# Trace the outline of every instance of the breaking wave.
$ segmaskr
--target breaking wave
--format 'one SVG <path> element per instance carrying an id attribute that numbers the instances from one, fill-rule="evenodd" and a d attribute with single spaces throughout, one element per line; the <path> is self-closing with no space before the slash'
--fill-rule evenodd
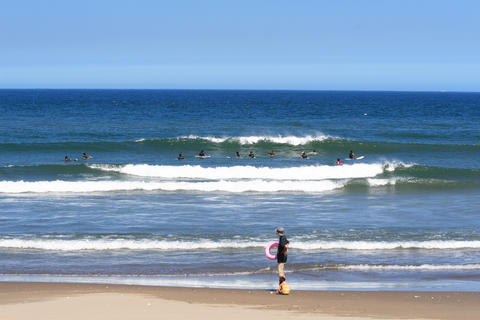
<path id="1" fill-rule="evenodd" d="M 223 181 L 189 182 L 158 182 L 136 181 L 64 181 L 60 180 L 52 181 L 38 181 L 34 182 L 22 181 L 0 181 L 0 193 L 37 193 L 60 192 L 82 193 L 97 192 L 132 191 L 183 191 L 216 192 L 279 192 L 283 191 L 288 192 L 323 192 L 343 187 L 344 183 L 326 180 L 324 181 L 292 181 L 288 180 L 280 181 L 255 180 L 244 181 Z"/>
<path id="2" fill-rule="evenodd" d="M 257 250 L 262 254 L 263 249 L 266 245 L 266 241 L 256 240 L 247 240 L 243 241 L 235 240 L 221 240 L 215 241 L 210 239 L 186 240 L 168 240 L 138 239 L 127 239 L 117 238 L 113 239 L 101 238 L 67 239 L 34 239 L 12 238 L 0 239 L 0 248 L 51 250 L 60 251 L 101 250 L 161 250 L 174 251 L 199 250 L 244 249 L 251 248 Z M 459 240 L 452 240 L 402 241 L 341 241 L 292 241 L 291 249 L 295 250 L 310 251 L 335 250 L 360 250 L 364 251 L 373 250 L 396 250 L 417 249 L 440 250 L 467 249 L 480 249 L 480 240 L 465 241 Z"/>
<path id="3" fill-rule="evenodd" d="M 189 179 L 263 179 L 286 180 L 313 180 L 367 178 L 374 177 L 386 171 L 391 171 L 400 166 L 408 166 L 402 163 L 393 163 L 385 164 L 381 163 L 369 164 L 361 164 L 356 164 L 339 166 L 319 165 L 280 168 L 245 166 L 204 167 L 197 165 L 171 166 L 139 164 L 115 165 L 89 165 L 90 168 L 106 171 L 111 171 L 135 176 L 174 179 L 180 178 Z"/>
<path id="4" fill-rule="evenodd" d="M 278 144 L 287 144 L 296 146 L 303 145 L 314 142 L 321 142 L 328 139 L 338 139 L 340 138 L 326 135 L 321 134 L 317 135 L 295 136 L 284 136 L 280 135 L 274 136 L 249 136 L 227 137 L 201 136 L 192 135 L 175 138 L 151 139 L 138 139 L 134 142 L 148 142 L 168 140 L 187 141 L 196 141 L 200 140 L 207 141 L 218 144 L 226 142 L 237 143 L 242 145 L 247 144 L 255 144 L 261 142 L 273 143 Z"/>
<path id="5" fill-rule="evenodd" d="M 480 264 L 449 265 L 441 265 L 423 264 L 421 265 L 351 265 L 337 266 L 336 268 L 341 270 L 366 271 L 391 271 L 389 270 L 396 271 L 394 270 L 403 271 L 435 271 L 468 270 L 480 270 Z"/>
<path id="6" fill-rule="evenodd" d="M 32 193 L 65 192 L 82 193 L 97 192 L 132 191 L 171 191 L 232 192 L 324 192 L 344 187 L 357 179 L 364 180 L 363 184 L 371 187 L 395 184 L 398 179 L 394 177 L 387 178 L 377 177 L 383 173 L 393 172 L 398 167 L 408 166 L 400 163 L 385 163 L 364 164 L 360 163 L 351 165 L 337 166 L 319 165 L 281 168 L 242 166 L 203 167 L 196 165 L 172 166 L 139 164 L 115 165 L 107 165 L 95 164 L 78 167 L 80 171 L 87 169 L 95 171 L 119 173 L 131 176 L 136 179 L 119 179 L 122 177 L 102 177 L 97 174 L 95 179 L 74 181 L 56 180 L 26 181 L 12 181 L 8 180 L 0 181 L 0 193 Z"/>
<path id="7" fill-rule="evenodd" d="M 346 164 L 341 166 L 323 165 L 298 166 L 285 168 L 245 166 L 231 166 L 203 167 L 199 165 L 170 166 L 166 165 L 131 164 L 122 165 L 106 164 L 84 164 L 76 166 L 48 165 L 24 167 L 17 166 L 0 168 L 5 177 L 13 178 L 24 173 L 35 171 L 38 176 L 37 180 L 0 180 L 0 194 L 64 192 L 74 193 L 132 191 L 168 191 L 223 192 L 301 192 L 316 193 L 342 189 L 347 192 L 365 191 L 369 188 L 389 188 L 393 186 L 399 191 L 406 191 L 461 188 L 466 189 L 479 188 L 480 173 L 475 170 L 446 169 L 451 173 L 447 178 L 440 178 L 436 171 L 445 171 L 440 168 L 394 162 L 384 162 L 382 163 L 362 163 Z"/>

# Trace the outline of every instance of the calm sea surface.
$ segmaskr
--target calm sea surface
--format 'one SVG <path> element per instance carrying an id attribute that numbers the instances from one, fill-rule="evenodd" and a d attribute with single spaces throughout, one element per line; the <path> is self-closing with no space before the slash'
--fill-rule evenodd
<path id="1" fill-rule="evenodd" d="M 264 245 L 276 239 L 274 228 L 284 226 L 291 244 L 286 272 L 292 289 L 480 290 L 480 93 L 340 92 L 260 91 L 100 90 L 0 90 L 0 281 L 83 282 L 268 289 L 277 286 L 276 263 L 264 256 Z M 347 160 L 350 149 L 364 159 Z M 203 159 L 196 157 L 201 149 L 208 155 Z M 337 157 L 345 161 L 343 165 L 335 165 Z M 308 159 L 299 158 L 302 151 L 308 153 Z M 82 152 L 93 157 L 82 160 Z M 257 158 L 249 159 L 248 152 L 253 152 Z M 180 152 L 185 160 L 176 160 Z"/>

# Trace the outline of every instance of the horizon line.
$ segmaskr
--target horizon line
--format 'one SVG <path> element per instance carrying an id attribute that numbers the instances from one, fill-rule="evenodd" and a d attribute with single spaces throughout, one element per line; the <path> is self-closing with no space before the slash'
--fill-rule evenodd
<path id="1" fill-rule="evenodd" d="M 472 91 L 450 90 L 445 89 L 437 90 L 400 90 L 392 89 L 388 90 L 384 89 L 262 89 L 228 88 L 152 88 L 78 88 L 65 88 L 43 87 L 19 88 L 10 88 L 0 88 L 1 91 L 8 90 L 105 90 L 103 91 L 112 90 L 138 91 L 147 90 L 155 91 L 153 90 L 164 91 L 272 91 L 311 92 L 401 92 L 424 93 L 480 93 L 480 91 Z"/>

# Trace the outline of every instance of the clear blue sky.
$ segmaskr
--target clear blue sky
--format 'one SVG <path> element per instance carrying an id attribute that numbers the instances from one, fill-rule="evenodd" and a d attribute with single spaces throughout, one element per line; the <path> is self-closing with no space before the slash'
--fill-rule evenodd
<path id="1" fill-rule="evenodd" d="M 480 91 L 480 1 L 404 0 L 400 1 L 354 0 L 288 0 L 261 0 L 131 1 L 111 0 L 53 1 L 16 0 L 0 2 L 0 88 L 201 88 L 357 90 L 431 90 Z"/>

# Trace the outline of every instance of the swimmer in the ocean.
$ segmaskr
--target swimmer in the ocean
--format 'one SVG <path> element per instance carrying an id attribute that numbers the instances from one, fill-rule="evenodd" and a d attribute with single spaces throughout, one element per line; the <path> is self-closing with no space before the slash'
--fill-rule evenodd
<path id="1" fill-rule="evenodd" d="M 198 156 L 203 158 L 204 156 L 205 158 L 205 154 L 204 150 L 201 150 L 198 155 Z"/>
<path id="2" fill-rule="evenodd" d="M 68 162 L 66 161 L 72 161 L 71 158 L 67 157 L 69 156 L 67 154 L 64 159 L 64 161 Z"/>
<path id="3" fill-rule="evenodd" d="M 184 160 L 184 158 L 182 154 L 183 153 L 179 153 L 178 158 L 176 159 L 180 160 Z"/>
<path id="4" fill-rule="evenodd" d="M 254 153 L 251 151 L 250 150 L 249 156 L 248 154 L 249 158 L 255 159 L 256 158 Z"/>
<path id="5" fill-rule="evenodd" d="M 236 158 L 239 159 L 241 157 L 238 151 L 236 153 Z"/>
<path id="6" fill-rule="evenodd" d="M 303 159 L 308 159 L 308 158 L 307 154 L 303 151 L 302 150 L 301 157 Z"/>
<path id="7" fill-rule="evenodd" d="M 337 158 L 336 164 L 339 165 L 343 164 L 345 162 L 339 159 L 341 158 Z"/>
<path id="8" fill-rule="evenodd" d="M 93 157 L 89 155 L 88 155 L 84 152 L 82 155 L 82 159 L 87 160 L 85 159 L 90 159 Z"/>
<path id="9" fill-rule="evenodd" d="M 275 156 L 275 152 L 272 150 L 268 153 L 270 156 L 271 157 Z"/>

